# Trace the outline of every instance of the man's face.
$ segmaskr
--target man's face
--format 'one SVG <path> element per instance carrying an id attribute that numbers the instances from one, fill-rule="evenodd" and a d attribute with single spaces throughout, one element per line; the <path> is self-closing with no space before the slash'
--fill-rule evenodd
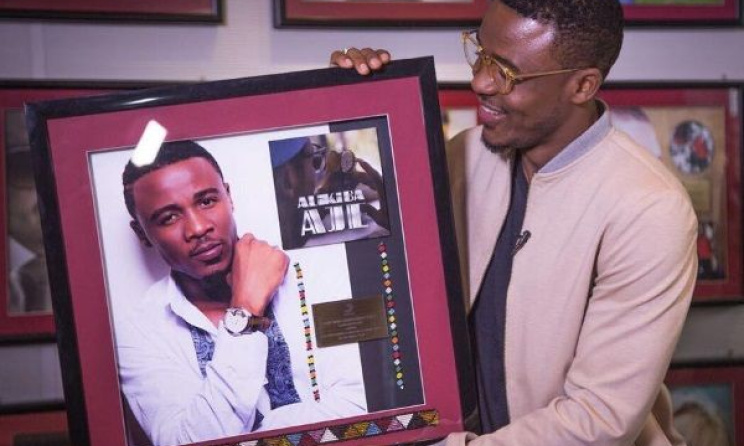
<path id="1" fill-rule="evenodd" d="M 236 226 L 234 221 L 232 203 L 228 189 L 215 169 L 206 159 L 196 157 L 181 161 L 148 173 L 136 181 L 133 186 L 136 217 L 133 227 L 143 241 L 153 245 L 173 270 L 195 279 L 200 280 L 217 273 L 227 272 L 231 264 L 234 245 L 237 240 Z"/>
<path id="2" fill-rule="evenodd" d="M 561 74 L 531 79 L 515 85 L 513 91 L 507 95 L 497 95 L 486 69 L 482 69 L 475 74 L 471 84 L 480 99 L 479 118 L 484 125 L 483 140 L 492 150 L 499 151 L 508 148 L 527 150 L 548 144 L 559 135 L 570 105 L 565 86 L 570 74 Z M 486 53 L 508 66 L 518 74 L 525 74 L 563 69 L 553 56 L 555 33 L 554 27 L 523 17 L 498 0 L 494 0 L 489 7 L 478 33 L 480 42 Z"/>

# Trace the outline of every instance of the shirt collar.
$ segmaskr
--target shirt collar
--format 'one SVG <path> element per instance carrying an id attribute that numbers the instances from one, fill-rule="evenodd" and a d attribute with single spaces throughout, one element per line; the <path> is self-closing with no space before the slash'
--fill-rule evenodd
<path id="1" fill-rule="evenodd" d="M 539 170 L 539 173 L 549 173 L 554 172 L 568 165 L 588 152 L 593 148 L 608 134 L 611 129 L 611 124 L 607 104 L 601 100 L 597 100 L 598 111 L 600 115 L 597 121 L 593 124 L 577 138 L 570 143 L 552 159 Z"/>
<path id="2" fill-rule="evenodd" d="M 211 334 L 218 334 L 217 329 L 207 317 L 192 303 L 187 299 L 176 283 L 172 276 L 168 275 L 167 291 L 168 304 L 172 312 L 188 324 Z"/>

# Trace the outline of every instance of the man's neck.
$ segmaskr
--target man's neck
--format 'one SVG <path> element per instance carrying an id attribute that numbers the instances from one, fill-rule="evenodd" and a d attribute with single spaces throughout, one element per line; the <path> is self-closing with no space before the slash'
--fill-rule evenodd
<path id="1" fill-rule="evenodd" d="M 599 117 L 599 111 L 596 100 L 591 102 L 584 107 L 578 108 L 575 113 L 571 114 L 559 131 L 554 135 L 552 140 L 547 144 L 532 148 L 523 152 L 522 165 L 528 182 L 530 182 L 533 176 L 544 166 L 581 135 L 597 121 Z"/>
<path id="2" fill-rule="evenodd" d="M 224 275 L 219 275 L 204 279 L 196 279 L 177 272 L 173 271 L 172 276 L 184 296 L 206 316 L 207 316 L 214 325 L 218 326 L 224 315 L 225 311 L 229 306 L 231 298 L 231 289 Z"/>

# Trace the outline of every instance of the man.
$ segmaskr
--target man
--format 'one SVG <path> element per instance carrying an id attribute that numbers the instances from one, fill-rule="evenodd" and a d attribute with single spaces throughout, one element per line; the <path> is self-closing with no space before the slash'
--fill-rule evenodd
<path id="1" fill-rule="evenodd" d="M 671 427 L 669 400 L 662 382 L 687 312 L 695 280 L 695 216 L 685 191 L 656 158 L 611 125 L 607 106 L 595 97 L 620 51 L 623 29 L 622 9 L 617 0 L 493 0 L 477 32 L 464 34 L 466 53 L 473 70 L 472 88 L 481 101 L 477 112 L 483 125 L 463 132 L 450 143 L 448 156 L 458 239 L 461 248 L 479 391 L 479 413 L 483 435 L 459 433 L 448 436 L 447 445 L 569 446 L 574 445 L 671 445 L 681 441 Z M 381 68 L 391 57 L 384 51 L 349 49 L 333 53 L 331 62 L 364 73 Z"/>
<path id="2" fill-rule="evenodd" d="M 320 385 L 309 375 L 296 285 L 287 274 L 288 258 L 282 251 L 248 234 L 238 238 L 229 186 L 223 180 L 220 166 L 205 149 L 191 141 L 163 143 L 153 163 L 141 166 L 128 162 L 123 174 L 124 198 L 132 219 L 130 225 L 144 246 L 155 248 L 171 269 L 171 273 L 151 287 L 134 313 L 122 328 L 117 327 L 116 338 L 122 388 L 133 414 L 154 445 L 171 445 L 218 439 L 254 431 L 301 424 L 366 413 L 363 384 L 348 371 L 343 360 L 332 364 L 339 374 L 322 373 Z M 292 339 L 300 339 L 299 357 L 288 343 Z M 293 301 L 283 296 L 294 293 Z"/>

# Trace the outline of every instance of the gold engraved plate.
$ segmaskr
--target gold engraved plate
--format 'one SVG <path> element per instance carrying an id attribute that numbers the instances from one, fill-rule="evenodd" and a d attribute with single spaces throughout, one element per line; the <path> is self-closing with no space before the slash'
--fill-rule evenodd
<path id="1" fill-rule="evenodd" d="M 384 304 L 384 300 L 380 294 L 372 297 L 358 298 L 322 303 L 313 305 L 313 316 L 318 347 L 327 347 L 388 337 Z"/>

